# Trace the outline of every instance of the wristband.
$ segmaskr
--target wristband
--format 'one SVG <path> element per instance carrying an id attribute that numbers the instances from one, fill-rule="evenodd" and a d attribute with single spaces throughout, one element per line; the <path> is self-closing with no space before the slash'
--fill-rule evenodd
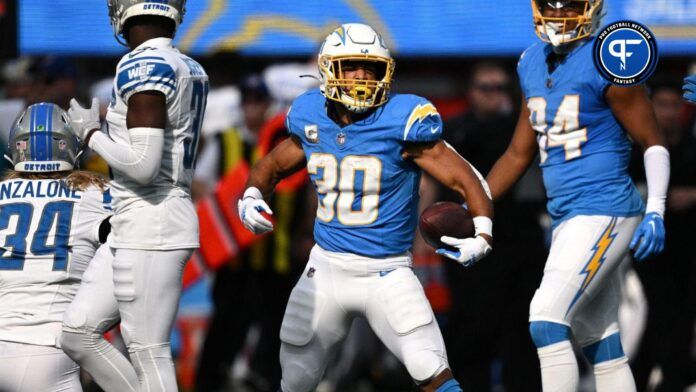
<path id="1" fill-rule="evenodd" d="M 475 230 L 475 235 L 477 236 L 481 234 L 485 234 L 492 237 L 493 222 L 489 217 L 485 216 L 477 216 L 473 218 Z"/>

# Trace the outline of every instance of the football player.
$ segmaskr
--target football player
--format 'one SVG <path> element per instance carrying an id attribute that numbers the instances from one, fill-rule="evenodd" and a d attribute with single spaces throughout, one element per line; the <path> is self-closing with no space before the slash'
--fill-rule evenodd
<path id="1" fill-rule="evenodd" d="M 90 108 L 84 108 L 73 100 L 69 111 L 73 128 L 78 136 L 108 163 L 113 173 L 112 189 L 114 213 L 110 243 L 114 253 L 113 268 L 114 289 L 121 319 L 121 329 L 143 391 L 171 391 L 177 389 L 170 347 L 170 334 L 180 298 L 182 271 L 193 249 L 199 246 L 197 217 L 190 196 L 190 187 L 195 164 L 199 137 L 208 91 L 208 78 L 202 66 L 172 46 L 172 39 L 185 14 L 185 0 L 107 0 L 109 12 L 115 36 L 132 50 L 117 64 L 113 97 L 107 113 L 108 135 L 100 131 L 98 102 L 94 98 Z"/>
<path id="2" fill-rule="evenodd" d="M 593 36 L 603 14 L 603 0 L 568 0 L 558 1 L 532 0 L 536 31 L 542 41 L 533 45 L 524 52 L 517 66 L 523 95 L 520 115 L 512 141 L 487 178 L 495 201 L 507 192 L 531 164 L 538 147 L 548 201 L 547 207 L 553 223 L 552 242 L 542 281 L 530 305 L 530 331 L 540 359 L 543 388 L 547 391 L 576 391 L 578 383 L 578 369 L 570 341 L 572 333 L 593 367 L 598 391 L 635 391 L 635 385 L 621 345 L 617 320 L 621 287 L 618 267 L 630 247 L 636 260 L 640 261 L 660 252 L 664 248 L 665 235 L 663 217 L 669 174 L 669 155 L 659 132 L 649 99 L 643 86 L 621 87 L 613 85 L 601 77 L 593 62 Z M 645 149 L 644 157 L 648 189 L 647 209 L 627 172 L 632 139 Z"/>
<path id="3" fill-rule="evenodd" d="M 75 170 L 79 147 L 78 141 L 71 132 L 67 114 L 55 104 L 39 103 L 29 107 L 16 119 L 9 136 L 9 157 L 12 167 L 0 183 L 0 311 L 0 391 L 80 391 L 79 368 L 60 348 L 59 341 L 63 314 L 77 292 L 82 275 L 100 243 L 100 227 L 102 243 L 108 230 L 108 218 L 111 214 L 106 180 L 92 174 Z"/>
<path id="4" fill-rule="evenodd" d="M 412 245 L 417 218 L 418 191 L 421 169 L 465 197 L 474 218 L 476 237 L 463 239 L 443 237 L 442 241 L 453 248 L 437 250 L 467 266 L 474 263 L 491 251 L 492 205 L 477 175 L 467 162 L 441 140 L 442 120 L 433 104 L 415 95 L 390 94 L 394 62 L 381 36 L 370 27 L 362 24 L 343 24 L 326 38 L 317 56 L 323 85 L 298 97 L 289 111 L 286 122 L 291 136 L 253 167 L 242 201 L 238 202 L 239 215 L 248 229 L 258 234 L 273 230 L 273 223 L 261 213 L 273 214 L 263 198 L 270 195 L 279 180 L 306 166 L 319 198 L 314 234 L 316 242 L 302 276 L 291 293 L 281 328 L 282 391 L 287 392 L 313 391 L 322 377 L 329 353 L 345 337 L 353 317 L 364 315 L 379 338 L 404 364 L 415 382 L 427 391 L 461 391 L 451 374 L 441 333 L 422 288 L 412 270 L 409 249 Z"/>

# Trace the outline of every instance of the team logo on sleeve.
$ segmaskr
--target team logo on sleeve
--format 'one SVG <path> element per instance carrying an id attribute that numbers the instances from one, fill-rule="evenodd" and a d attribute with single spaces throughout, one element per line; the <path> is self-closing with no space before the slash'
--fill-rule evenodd
<path id="1" fill-rule="evenodd" d="M 658 62 L 658 51 L 656 39 L 650 30 L 642 24 L 631 21 L 620 21 L 611 24 L 604 28 L 597 36 L 594 46 L 594 60 L 596 68 L 605 79 L 614 84 L 626 86 L 638 84 L 644 82 L 654 73 Z"/>
<path id="2" fill-rule="evenodd" d="M 413 125 L 417 122 L 422 122 L 426 117 L 431 116 L 440 116 L 435 107 L 432 103 L 428 103 L 423 105 L 420 104 L 415 107 L 408 118 L 404 132 L 404 140 L 406 140 L 407 136 Z M 434 133 L 436 133 L 439 129 L 436 128 Z"/>

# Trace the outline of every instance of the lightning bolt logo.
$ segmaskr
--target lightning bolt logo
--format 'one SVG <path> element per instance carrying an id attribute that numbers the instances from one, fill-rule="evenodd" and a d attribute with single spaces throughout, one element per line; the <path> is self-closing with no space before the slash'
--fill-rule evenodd
<path id="1" fill-rule="evenodd" d="M 419 104 L 414 108 L 409 117 L 405 128 L 404 135 L 404 140 L 405 140 L 411 128 L 417 121 L 419 122 L 429 116 L 440 116 L 436 109 L 432 103 L 428 103 L 424 105 Z"/>
<path id="2" fill-rule="evenodd" d="M 338 35 L 338 36 L 343 44 L 345 45 L 345 31 L 343 26 L 338 27 L 333 33 Z"/>
<path id="3" fill-rule="evenodd" d="M 590 283 L 596 275 L 606 259 L 606 254 L 610 246 L 618 233 L 613 232 L 617 222 L 617 217 L 614 216 L 592 249 L 593 253 L 589 261 L 580 273 L 581 275 L 585 275 L 585 279 L 568 309 L 567 314 L 580 297 L 582 293 L 586 290 Z"/>

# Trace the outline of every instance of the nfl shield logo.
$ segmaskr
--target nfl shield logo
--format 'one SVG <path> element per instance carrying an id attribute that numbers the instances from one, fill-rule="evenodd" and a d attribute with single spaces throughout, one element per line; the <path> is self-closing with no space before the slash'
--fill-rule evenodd
<path id="1" fill-rule="evenodd" d="M 345 142 L 346 136 L 343 132 L 342 132 L 337 135 L 337 143 L 341 146 L 343 146 Z"/>

